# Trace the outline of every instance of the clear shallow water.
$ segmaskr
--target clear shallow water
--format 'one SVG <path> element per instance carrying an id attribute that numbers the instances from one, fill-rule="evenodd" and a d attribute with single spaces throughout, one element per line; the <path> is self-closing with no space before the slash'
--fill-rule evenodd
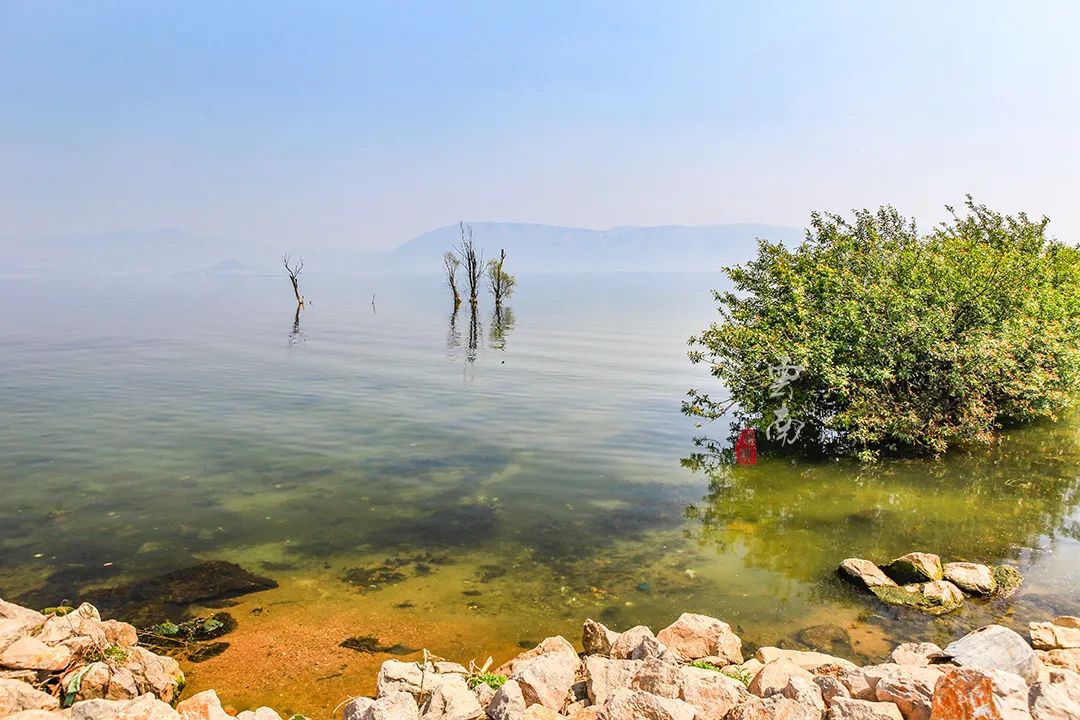
<path id="1" fill-rule="evenodd" d="M 1075 422 L 1008 433 L 997 446 L 958 453 L 942 461 L 892 462 L 869 468 L 847 463 L 796 463 L 775 460 L 707 475 L 681 468 L 697 430 L 678 410 L 686 388 L 707 386 L 704 370 L 685 360 L 686 338 L 713 319 L 713 275 L 522 276 L 508 316 L 497 322 L 485 297 L 473 329 L 466 305 L 453 323 L 447 296 L 436 276 L 308 277 L 302 287 L 310 302 L 297 327 L 285 278 L 223 278 L 13 283 L 14 310 L 0 319 L 0 595 L 48 605 L 94 586 L 109 585 L 211 559 L 228 559 L 281 582 L 280 589 L 245 598 L 234 610 L 241 625 L 224 655 L 189 669 L 194 688 L 217 686 L 225 697 L 327 716 L 343 694 L 365 691 L 382 656 L 364 656 L 336 647 L 345 636 L 370 634 L 460 659 L 498 654 L 558 632 L 576 638 L 581 618 L 597 616 L 620 628 L 640 623 L 661 627 L 683 611 L 707 612 L 735 624 L 749 644 L 794 643 L 801 628 L 832 623 L 848 634 L 851 646 L 832 649 L 854 657 L 876 657 L 902 638 L 950 637 L 991 619 L 1016 625 L 1057 613 L 1080 611 L 1080 430 Z M 970 602 L 964 611 L 936 619 L 886 609 L 834 578 L 837 562 L 851 555 L 883 560 L 913 549 L 939 552 L 944 558 L 1017 563 L 1028 580 L 1010 601 Z M 374 568 L 390 558 L 400 562 L 401 580 L 364 592 L 343 580 L 353 568 Z"/>

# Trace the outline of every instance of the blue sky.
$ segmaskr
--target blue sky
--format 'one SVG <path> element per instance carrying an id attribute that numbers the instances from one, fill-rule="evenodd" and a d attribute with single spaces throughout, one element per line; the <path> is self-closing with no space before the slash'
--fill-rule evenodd
<path id="1" fill-rule="evenodd" d="M 387 247 L 456 219 L 524 221 L 588 226 L 761 222 L 804 225 L 812 209 L 839 211 L 890 202 L 929 225 L 968 192 L 998 208 L 1050 215 L 1056 234 L 1075 243 L 1080 232 L 1080 136 L 1080 52 L 1075 49 L 1080 7 L 1077 3 L 691 2 L 185 2 L 0 0 L 0 236 L 106 232 L 114 229 L 174 227 L 198 233 L 327 247 Z"/>

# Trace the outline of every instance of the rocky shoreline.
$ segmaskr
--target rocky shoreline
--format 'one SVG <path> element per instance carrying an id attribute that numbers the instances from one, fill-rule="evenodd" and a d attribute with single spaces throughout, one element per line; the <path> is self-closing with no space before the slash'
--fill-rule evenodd
<path id="1" fill-rule="evenodd" d="M 742 640 L 720 619 L 687 613 L 656 634 L 643 625 L 618 633 L 591 619 L 583 623 L 582 653 L 563 637 L 551 637 L 499 667 L 469 667 L 425 654 L 423 662 L 385 661 L 379 671 L 376 697 L 353 697 L 341 705 L 342 720 L 639 720 L 1080 720 L 1080 618 L 1068 617 L 1030 625 L 1030 640 L 1003 626 L 992 625 L 977 629 L 942 648 L 930 643 L 904 643 L 894 649 L 888 662 L 860 667 L 845 659 L 817 652 L 763 646 L 748 660 L 742 656 Z M 211 689 L 183 699 L 184 677 L 176 661 L 142 648 L 134 626 L 102 617 L 87 603 L 68 613 L 48 615 L 0 600 L 0 718 L 23 720 L 277 720 L 282 717 L 266 706 L 231 715 Z"/>

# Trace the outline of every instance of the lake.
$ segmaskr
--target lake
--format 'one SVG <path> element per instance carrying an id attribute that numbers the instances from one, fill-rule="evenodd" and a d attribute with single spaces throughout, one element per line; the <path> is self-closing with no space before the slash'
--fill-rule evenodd
<path id="1" fill-rule="evenodd" d="M 590 615 L 618 629 L 645 623 L 658 630 L 686 610 L 714 615 L 734 625 L 748 645 L 820 646 L 855 659 L 879 659 L 903 639 L 950 639 L 991 620 L 1025 630 L 1027 621 L 1080 611 L 1080 426 L 1075 420 L 1006 433 L 994 446 L 962 449 L 942 460 L 890 461 L 874 466 L 761 458 L 756 466 L 694 471 L 682 465 L 702 431 L 725 436 L 726 426 L 698 428 L 679 412 L 687 388 L 717 389 L 703 367 L 690 365 L 685 341 L 717 316 L 710 292 L 722 279 L 708 274 L 522 276 L 507 312 L 497 318 L 485 296 L 473 323 L 466 303 L 455 316 L 438 276 L 321 276 L 309 270 L 300 280 L 309 304 L 297 320 L 285 277 L 192 277 L 59 281 L 8 281 L 9 309 L 0 320 L 0 596 L 41 606 L 207 560 L 229 560 L 280 584 L 227 608 L 239 622 L 224 653 L 200 663 L 182 662 L 193 689 L 217 688 L 226 705 L 263 705 L 326 719 L 347 695 L 369 692 L 385 653 L 364 654 L 338 646 L 346 637 L 371 635 L 405 657 L 422 647 L 454 660 L 504 660 L 552 633 L 580 642 L 580 623 Z M 936 618 L 884 607 L 834 575 L 840 559 L 856 556 L 882 561 L 914 549 L 940 553 L 944 559 L 1015 563 L 1027 579 L 1012 598 L 969 602 L 961 611 Z"/>

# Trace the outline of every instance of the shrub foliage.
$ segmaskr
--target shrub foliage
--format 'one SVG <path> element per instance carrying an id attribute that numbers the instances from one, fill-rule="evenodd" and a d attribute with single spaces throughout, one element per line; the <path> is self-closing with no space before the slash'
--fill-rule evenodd
<path id="1" fill-rule="evenodd" d="M 755 260 L 725 270 L 734 289 L 715 293 L 722 319 L 691 340 L 691 360 L 708 365 L 730 394 L 720 401 L 692 389 L 683 410 L 694 416 L 715 420 L 733 409 L 741 425 L 766 429 L 781 403 L 805 425 L 791 449 L 875 458 L 882 453 L 942 452 L 955 443 L 990 440 L 1000 427 L 1041 418 L 1056 418 L 1074 407 L 1080 385 L 1080 250 L 1047 237 L 1047 218 L 1032 222 L 1026 215 L 1006 216 L 974 203 L 970 196 L 960 213 L 949 207 L 951 219 L 924 236 L 892 207 L 855 212 L 853 219 L 815 212 L 803 243 L 795 250 L 760 239 Z M 769 391 L 769 369 L 786 359 L 804 369 L 780 398 Z"/>

